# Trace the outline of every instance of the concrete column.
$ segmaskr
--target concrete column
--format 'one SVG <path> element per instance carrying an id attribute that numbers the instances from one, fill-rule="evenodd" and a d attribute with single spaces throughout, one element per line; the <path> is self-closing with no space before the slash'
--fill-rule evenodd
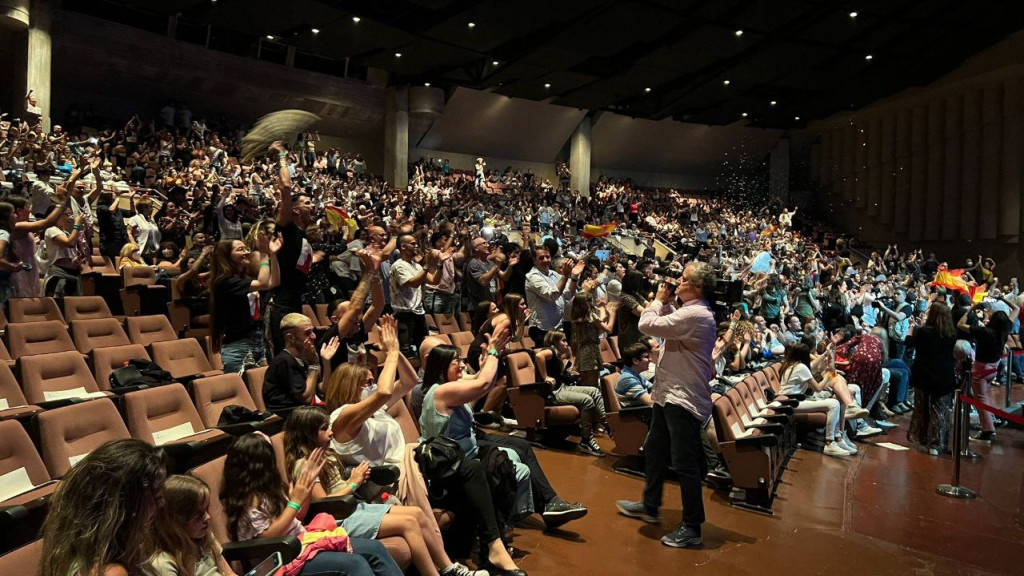
<path id="1" fill-rule="evenodd" d="M 782 138 L 773 149 L 770 155 L 770 178 L 769 185 L 770 196 L 773 200 L 777 200 L 788 207 L 789 197 L 790 161 L 790 142 L 788 138 Z"/>
<path id="2" fill-rule="evenodd" d="M 285 65 L 290 68 L 294 67 L 294 65 L 296 50 L 294 46 L 290 45 L 286 47 L 286 56 Z"/>
<path id="3" fill-rule="evenodd" d="M 405 189 L 408 185 L 408 155 L 409 149 L 408 132 L 409 126 L 408 103 L 408 87 L 401 86 L 388 88 L 386 97 L 384 125 L 384 174 L 386 179 L 391 187 Z"/>
<path id="4" fill-rule="evenodd" d="M 31 20 L 27 40 L 26 86 L 22 93 L 27 93 L 31 89 L 43 114 L 42 118 L 44 130 L 49 131 L 51 127 L 51 99 L 52 41 L 51 36 L 53 7 L 48 0 L 32 0 L 31 5 Z"/>
<path id="5" fill-rule="evenodd" d="M 569 168 L 571 173 L 570 186 L 572 190 L 578 190 L 583 197 L 589 197 L 590 193 L 591 152 L 592 148 L 591 135 L 591 120 L 590 116 L 585 116 L 576 129 L 571 137 L 570 144 L 570 155 Z"/>

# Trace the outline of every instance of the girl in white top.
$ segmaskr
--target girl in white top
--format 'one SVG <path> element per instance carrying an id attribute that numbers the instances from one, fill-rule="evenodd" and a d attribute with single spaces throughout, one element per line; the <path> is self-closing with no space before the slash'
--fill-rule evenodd
<path id="1" fill-rule="evenodd" d="M 857 449 L 849 439 L 845 431 L 845 416 L 846 406 L 834 397 L 830 386 L 832 378 L 837 378 L 834 371 L 825 375 L 820 381 L 816 380 L 810 370 L 810 349 L 806 344 L 799 342 L 787 348 L 785 359 L 780 370 L 780 394 L 785 395 L 803 394 L 807 398 L 800 401 L 794 412 L 801 413 L 826 413 L 825 442 L 824 454 L 836 457 L 853 455 L 857 453 Z"/>

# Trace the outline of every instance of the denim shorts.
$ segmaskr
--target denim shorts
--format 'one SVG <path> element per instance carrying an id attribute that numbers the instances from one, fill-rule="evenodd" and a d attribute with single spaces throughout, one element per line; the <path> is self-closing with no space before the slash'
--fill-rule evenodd
<path id="1" fill-rule="evenodd" d="M 221 354 L 225 374 L 236 373 L 241 374 L 246 369 L 261 365 L 266 359 L 266 347 L 261 332 L 257 331 L 248 336 L 222 345 Z"/>

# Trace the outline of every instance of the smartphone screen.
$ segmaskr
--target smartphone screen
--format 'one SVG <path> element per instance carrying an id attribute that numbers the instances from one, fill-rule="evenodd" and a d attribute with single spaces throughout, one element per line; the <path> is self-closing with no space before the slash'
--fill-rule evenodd
<path id="1" fill-rule="evenodd" d="M 282 558 L 280 552 L 275 552 L 250 571 L 246 573 L 246 576 L 270 576 L 276 572 L 282 565 Z"/>

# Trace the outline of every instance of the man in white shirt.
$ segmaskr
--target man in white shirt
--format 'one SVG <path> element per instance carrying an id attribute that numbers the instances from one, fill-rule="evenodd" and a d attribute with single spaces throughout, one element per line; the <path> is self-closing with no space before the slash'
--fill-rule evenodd
<path id="1" fill-rule="evenodd" d="M 410 358 L 416 358 L 418 346 L 428 334 L 423 303 L 423 285 L 427 283 L 436 284 L 440 273 L 440 264 L 452 257 L 453 252 L 449 251 L 438 253 L 428 251 L 425 268 L 414 261 L 419 249 L 419 244 L 415 237 L 406 233 L 397 239 L 401 258 L 391 266 L 389 282 L 391 297 L 391 303 L 398 326 L 400 346 L 403 354 Z"/>
<path id="2" fill-rule="evenodd" d="M 527 273 L 525 282 L 527 305 L 534 313 L 534 319 L 529 329 L 530 337 L 536 342 L 543 342 L 545 336 L 548 332 L 559 328 L 563 320 L 567 302 L 574 298 L 580 274 L 585 263 L 576 264 L 575 268 L 571 259 L 565 259 L 557 273 L 551 269 L 552 258 L 547 248 L 543 246 L 538 246 L 533 249 L 535 267 Z"/>

